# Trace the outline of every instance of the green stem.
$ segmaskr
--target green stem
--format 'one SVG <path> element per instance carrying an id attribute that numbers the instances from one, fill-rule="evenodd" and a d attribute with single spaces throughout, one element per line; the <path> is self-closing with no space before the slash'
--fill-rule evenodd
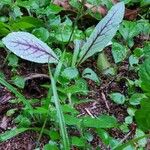
<path id="1" fill-rule="evenodd" d="M 37 141 L 37 147 L 38 147 L 42 136 L 47 122 L 48 118 L 48 112 L 46 118 L 44 121 L 42 128 L 40 132 L 40 134 Z"/>
<path id="2" fill-rule="evenodd" d="M 52 75 L 50 67 L 50 65 L 48 65 L 49 69 L 49 73 L 51 78 L 51 82 L 53 94 L 55 106 L 56 107 L 57 115 L 59 121 L 60 131 L 63 141 L 63 146 L 64 150 L 70 150 L 70 145 L 67 131 L 64 117 L 61 107 L 59 100 L 58 94 L 57 91 L 56 83 L 53 76 Z"/>
<path id="3" fill-rule="evenodd" d="M 67 96 L 70 104 L 73 108 L 72 98 L 70 97 L 72 96 L 71 93 L 68 93 Z"/>
<path id="4" fill-rule="evenodd" d="M 73 35 L 78 22 L 81 17 L 82 15 L 83 17 L 84 10 L 83 12 L 84 8 L 84 5 L 86 1 L 87 0 L 82 0 L 81 4 L 82 3 L 80 10 L 80 11 L 77 15 L 73 24 L 72 30 L 68 41 L 66 45 L 66 48 L 68 46 L 71 40 Z"/>
<path id="5" fill-rule="evenodd" d="M 63 53 L 59 62 L 56 68 L 54 75 L 54 79 L 56 82 L 60 74 L 63 64 L 64 56 L 65 58 L 66 49 L 64 49 Z"/>
<path id="6" fill-rule="evenodd" d="M 61 69 L 63 65 L 62 61 L 59 61 L 58 65 L 57 65 L 54 75 L 54 77 L 55 80 L 56 82 L 60 74 L 61 70 Z"/>

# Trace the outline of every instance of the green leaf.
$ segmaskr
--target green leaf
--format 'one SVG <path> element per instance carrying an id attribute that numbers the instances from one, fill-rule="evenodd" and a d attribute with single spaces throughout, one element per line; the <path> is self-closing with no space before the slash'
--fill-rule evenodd
<path id="1" fill-rule="evenodd" d="M 133 41 L 133 37 L 137 36 L 140 32 L 140 30 L 139 30 L 136 22 L 127 21 L 123 21 L 123 22 L 120 27 L 119 30 L 120 33 L 126 41 L 130 47 L 132 47 L 134 42 Z"/>
<path id="2" fill-rule="evenodd" d="M 67 125 L 78 125 L 76 126 L 80 125 L 81 119 L 78 118 L 71 115 L 65 114 L 64 117 L 65 117 L 65 121 Z"/>
<path id="3" fill-rule="evenodd" d="M 145 42 L 144 49 L 143 47 L 144 55 L 144 57 L 145 55 L 148 59 L 150 55 L 150 42 Z"/>
<path id="4" fill-rule="evenodd" d="M 139 57 L 143 56 L 144 52 L 143 48 L 135 48 L 134 51 L 134 56 L 138 58 L 141 58 Z"/>
<path id="5" fill-rule="evenodd" d="M 52 130 L 51 129 L 49 133 L 51 140 L 56 140 L 60 139 L 60 135 L 59 135 L 58 131 Z"/>
<path id="6" fill-rule="evenodd" d="M 77 69 L 78 68 L 70 67 L 65 69 L 64 69 L 61 74 L 62 77 L 69 80 L 74 79 L 78 77 L 79 73 Z"/>
<path id="7" fill-rule="evenodd" d="M 121 62 L 126 58 L 128 51 L 128 50 L 125 46 L 118 43 L 115 43 L 115 41 L 112 45 L 112 53 L 115 63 Z"/>
<path id="8" fill-rule="evenodd" d="M 81 7 L 82 4 L 78 1 L 74 0 L 70 0 L 69 3 L 71 6 L 79 10 L 80 10 L 82 6 Z"/>
<path id="9" fill-rule="evenodd" d="M 132 68 L 133 66 L 138 64 L 139 62 L 139 58 L 134 55 L 131 55 L 129 58 L 129 63 Z"/>
<path id="10" fill-rule="evenodd" d="M 51 141 L 43 147 L 43 150 L 59 150 L 57 146 L 57 143 L 52 141 Z"/>
<path id="11" fill-rule="evenodd" d="M 13 129 L 9 131 L 7 131 L 4 133 L 0 134 L 0 142 L 3 142 L 9 139 L 10 139 L 15 136 L 28 130 L 28 128 L 15 128 L 17 129 Z"/>
<path id="12" fill-rule="evenodd" d="M 92 142 L 94 138 L 93 134 L 91 133 L 89 132 L 91 131 L 84 133 L 84 135 L 86 139 L 88 142 Z"/>
<path id="13" fill-rule="evenodd" d="M 107 145 L 109 145 L 110 140 L 111 138 L 107 132 L 103 129 L 97 129 L 96 131 L 98 135 L 100 138 L 100 140 L 101 138 L 103 142 Z"/>
<path id="14" fill-rule="evenodd" d="M 130 97 L 129 102 L 131 105 L 139 105 L 142 99 L 146 98 L 145 94 L 137 93 L 134 94 Z"/>
<path id="15" fill-rule="evenodd" d="M 85 78 L 92 80 L 97 83 L 100 84 L 100 80 L 96 73 L 91 69 L 90 68 L 86 68 L 82 73 L 82 77 Z"/>
<path id="16" fill-rule="evenodd" d="M 23 77 L 19 76 L 16 76 L 12 78 L 14 84 L 18 87 L 22 89 L 25 87 L 25 79 Z"/>
<path id="17" fill-rule="evenodd" d="M 72 60 L 72 53 L 68 52 L 65 52 L 64 55 L 64 60 L 63 58 L 64 62 L 62 63 L 65 63 L 67 69 L 68 66 L 69 67 L 70 67 Z M 71 68 L 75 68 L 73 65 Z"/>
<path id="18" fill-rule="evenodd" d="M 97 118 L 85 117 L 83 119 L 83 124 L 85 127 L 98 128 L 112 128 L 117 126 L 117 122 L 116 118 L 115 118 L 111 116 L 105 115 L 101 115 L 101 116 Z"/>
<path id="19" fill-rule="evenodd" d="M 138 125 L 138 127 L 144 131 L 148 131 L 150 128 L 150 99 L 148 98 L 149 99 L 145 99 L 141 101 L 141 109 L 138 109 L 135 114 L 136 121 Z"/>
<path id="20" fill-rule="evenodd" d="M 88 90 L 87 83 L 84 79 L 80 79 L 76 81 L 75 84 L 68 87 L 63 88 L 59 88 L 58 90 L 65 94 L 68 93 L 73 94 L 80 93 L 87 94 Z"/>
<path id="21" fill-rule="evenodd" d="M 142 6 L 150 5 L 150 0 L 142 0 L 140 1 Z"/>
<path id="22" fill-rule="evenodd" d="M 51 3 L 49 6 L 48 5 L 44 11 L 46 11 L 44 13 L 48 16 L 53 14 L 57 14 L 63 10 L 63 8 L 57 5 Z"/>
<path id="23" fill-rule="evenodd" d="M 138 146 L 141 147 L 145 148 L 145 147 L 147 143 L 147 138 L 144 138 L 138 141 Z M 135 136 L 135 138 L 139 138 L 140 137 L 145 136 L 145 133 L 141 130 L 140 129 L 136 129 Z"/>
<path id="24" fill-rule="evenodd" d="M 103 74 L 105 74 L 105 71 L 111 67 L 111 64 L 110 64 L 106 55 L 104 52 L 105 51 L 101 52 L 100 52 L 98 56 L 97 63 L 98 70 Z"/>
<path id="25" fill-rule="evenodd" d="M 62 104 L 62 109 L 64 113 L 70 113 L 76 115 L 78 115 L 79 112 L 73 107 L 67 104 L 63 105 Z"/>
<path id="26" fill-rule="evenodd" d="M 83 43 L 83 41 L 79 40 L 75 40 L 74 43 L 74 51 L 72 61 L 72 66 L 74 67 L 77 61 L 78 56 L 80 51 L 80 49 Z"/>
<path id="27" fill-rule="evenodd" d="M 10 0 L 4 0 L 0 2 L 0 3 L 5 4 L 11 5 L 12 3 L 12 1 Z"/>
<path id="28" fill-rule="evenodd" d="M 117 93 L 112 93 L 109 95 L 112 101 L 113 100 L 115 103 L 120 104 L 124 104 L 125 100 L 125 96 L 123 94 L 116 92 Z"/>
<path id="29" fill-rule="evenodd" d="M 115 146 L 119 144 L 119 140 L 115 139 L 116 138 L 111 138 L 110 142 L 109 146 L 110 144 L 110 148 L 114 149 Z"/>
<path id="30" fill-rule="evenodd" d="M 36 27 L 32 24 L 27 22 L 16 22 L 12 24 L 12 29 L 16 31 L 21 30 L 19 29 L 24 30 L 27 29 L 25 30 Z"/>
<path id="31" fill-rule="evenodd" d="M 12 28 L 8 25 L 0 21 L 0 37 L 3 36 L 7 35 L 10 31 L 10 28 Z"/>
<path id="32" fill-rule="evenodd" d="M 44 23 L 39 19 L 29 16 L 26 16 L 21 18 L 15 20 L 15 21 L 11 23 L 12 28 L 16 30 L 21 29 L 26 29 L 36 27 L 38 27 L 36 28 L 44 26 Z"/>
<path id="33" fill-rule="evenodd" d="M 46 28 L 40 27 L 41 28 L 37 28 L 32 31 L 32 32 L 36 37 L 45 42 L 46 41 L 48 40 L 49 36 L 49 32 Z"/>
<path id="34" fill-rule="evenodd" d="M 13 10 L 12 15 L 14 18 L 22 16 L 23 14 L 21 11 L 20 7 L 16 6 L 12 8 L 14 9 Z M 11 15 L 11 14 L 10 13 L 10 15 Z"/>
<path id="35" fill-rule="evenodd" d="M 130 116 L 135 116 L 136 109 L 132 108 L 127 108 L 127 111 Z"/>
<path id="36" fill-rule="evenodd" d="M 0 78 L 5 79 L 5 77 L 4 73 L 0 71 Z"/>
<path id="37" fill-rule="evenodd" d="M 33 110 L 32 111 L 34 114 L 45 115 L 49 112 L 48 111 L 46 108 L 42 107 L 37 107 Z"/>
<path id="38" fill-rule="evenodd" d="M 74 136 L 71 138 L 72 144 L 73 145 L 79 147 L 85 147 L 85 143 L 86 144 L 84 139 L 83 138 L 79 138 L 79 137 Z"/>
<path id="39" fill-rule="evenodd" d="M 150 33 L 150 25 L 149 20 L 143 19 L 139 20 L 136 22 L 138 23 L 137 26 L 140 31 L 142 32 L 140 33 L 148 36 Z M 150 3 L 150 0 L 148 0 L 149 1 Z"/>
<path id="40" fill-rule="evenodd" d="M 30 126 L 32 124 L 30 120 L 28 120 L 30 119 L 22 115 L 19 115 L 19 117 L 18 115 L 16 119 L 15 117 L 15 121 L 14 119 L 15 123 L 17 123 L 19 127 L 25 127 L 25 128 Z"/>
<path id="41" fill-rule="evenodd" d="M 130 126 L 126 123 L 124 123 L 119 126 L 121 127 L 119 127 L 122 132 L 127 133 L 129 132 L 129 128 L 127 127 Z"/>
<path id="42" fill-rule="evenodd" d="M 125 123 L 127 124 L 131 124 L 133 121 L 133 117 L 129 116 L 128 115 L 125 119 Z"/>
<path id="43" fill-rule="evenodd" d="M 123 2 L 120 2 L 113 6 L 106 16 L 101 20 L 95 28 L 91 35 L 87 40 L 87 41 L 83 46 L 79 55 L 78 65 L 79 64 L 83 62 L 88 58 L 93 55 L 97 52 L 99 52 L 103 50 L 112 39 L 116 33 L 116 32 L 118 29 L 119 25 L 121 22 L 123 18 L 124 14 L 125 7 Z"/>
<path id="44" fill-rule="evenodd" d="M 13 54 L 10 54 L 8 58 L 8 65 L 12 67 L 17 67 L 18 65 L 18 60 L 19 60 L 17 56 Z"/>
<path id="45" fill-rule="evenodd" d="M 141 66 L 139 71 L 139 75 L 142 83 L 141 84 L 142 89 L 147 92 L 150 92 L 150 57 L 148 58 L 147 58 L 143 64 Z"/>

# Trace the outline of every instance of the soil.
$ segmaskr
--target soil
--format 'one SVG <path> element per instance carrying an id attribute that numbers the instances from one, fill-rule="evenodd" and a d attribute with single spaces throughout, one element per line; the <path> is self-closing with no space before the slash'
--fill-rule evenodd
<path id="1" fill-rule="evenodd" d="M 37 145 L 42 148 L 47 142 L 48 144 L 48 138 L 44 136 L 43 136 L 41 140 L 42 142 L 41 141 L 39 146 L 37 143 L 37 139 L 39 136 L 39 134 L 35 132 L 34 132 L 29 131 L 25 132 L 11 139 L 6 141 L 7 142 L 0 143 L 0 149 L 3 150 L 31 150 L 35 149 Z"/>

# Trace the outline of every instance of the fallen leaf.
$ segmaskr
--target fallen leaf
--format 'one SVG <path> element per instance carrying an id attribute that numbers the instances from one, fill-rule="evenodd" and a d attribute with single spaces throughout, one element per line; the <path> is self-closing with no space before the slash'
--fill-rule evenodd
<path id="1" fill-rule="evenodd" d="M 7 90 L 7 89 L 1 86 L 0 87 L 0 104 L 4 104 L 7 103 L 11 98 L 12 100 L 12 96 L 10 92 L 8 91 Z"/>
<path id="2" fill-rule="evenodd" d="M 129 9 L 126 8 L 125 13 L 125 18 L 128 20 L 133 20 L 137 18 L 139 10 L 141 9 L 138 8 L 133 10 Z"/>
<path id="3" fill-rule="evenodd" d="M 6 130 L 8 125 L 9 119 L 8 117 L 4 116 L 1 121 L 0 124 L 0 128 L 4 130 Z"/>

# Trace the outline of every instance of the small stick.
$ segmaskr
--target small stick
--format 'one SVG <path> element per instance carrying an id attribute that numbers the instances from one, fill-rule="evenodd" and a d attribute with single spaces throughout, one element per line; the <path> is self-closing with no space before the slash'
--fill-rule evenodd
<path id="1" fill-rule="evenodd" d="M 86 112 L 93 118 L 95 118 L 93 114 L 87 109 L 89 108 L 85 108 Z"/>
<path id="2" fill-rule="evenodd" d="M 44 74 L 32 73 L 34 74 L 31 74 L 25 77 L 24 79 L 25 81 L 37 78 L 43 78 L 50 79 L 50 77 L 48 75 Z"/>
<path id="3" fill-rule="evenodd" d="M 79 117 L 84 116 L 86 114 L 84 112 L 78 115 L 76 116 Z"/>
<path id="4" fill-rule="evenodd" d="M 131 130 L 129 133 L 128 131 L 128 135 L 127 133 L 122 140 L 111 150 L 114 150 L 119 146 L 129 137 L 132 132 Z"/>
<path id="5" fill-rule="evenodd" d="M 103 91 L 101 94 L 102 95 L 102 99 L 103 99 L 108 110 L 109 111 L 110 111 L 110 107 L 109 106 L 105 95 Z"/>

